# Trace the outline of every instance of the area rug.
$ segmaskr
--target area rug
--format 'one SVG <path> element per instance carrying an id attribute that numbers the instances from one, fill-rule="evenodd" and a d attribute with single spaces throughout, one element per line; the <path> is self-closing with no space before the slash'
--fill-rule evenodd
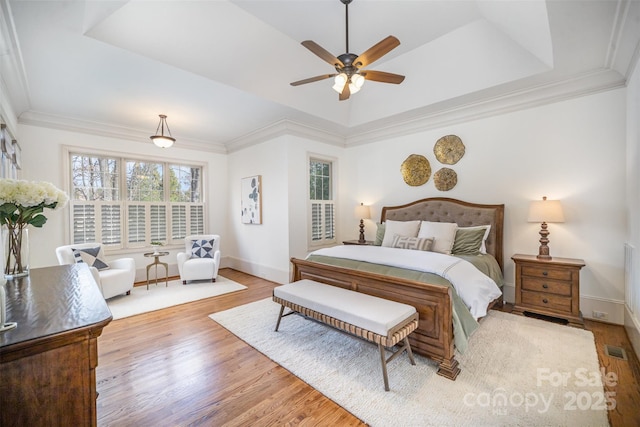
<path id="1" fill-rule="evenodd" d="M 215 283 L 208 281 L 189 282 L 184 286 L 180 280 L 170 280 L 167 287 L 164 281 L 159 281 L 157 285 L 152 281 L 147 291 L 147 285 L 134 287 L 130 295 L 121 295 L 107 300 L 107 304 L 112 314 L 114 320 L 189 302 L 246 289 L 246 287 L 222 276 L 218 276 Z"/>
<path id="2" fill-rule="evenodd" d="M 436 374 L 437 365 L 428 359 L 416 355 L 416 367 L 410 364 L 405 354 L 387 364 L 391 391 L 384 391 L 379 355 L 376 346 L 300 316 L 283 317 L 279 332 L 274 331 L 280 305 L 266 299 L 209 315 L 212 319 L 368 424 L 374 426 L 514 426 L 607 426 L 606 402 L 614 403 L 616 396 L 605 396 L 592 332 L 493 310 L 482 322 L 481 326 L 471 338 L 469 348 L 463 355 L 457 355 L 462 371 L 454 382 Z"/>

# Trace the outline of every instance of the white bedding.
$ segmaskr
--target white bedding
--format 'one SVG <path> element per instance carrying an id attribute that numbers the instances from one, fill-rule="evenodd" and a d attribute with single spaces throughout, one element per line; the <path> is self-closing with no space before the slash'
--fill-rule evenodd
<path id="1" fill-rule="evenodd" d="M 432 252 L 374 246 L 343 245 L 316 250 L 312 254 L 348 259 L 437 274 L 451 282 L 456 291 L 475 319 L 486 316 L 489 303 L 501 295 L 501 291 L 494 281 L 479 270 L 468 261 L 453 256 Z"/>

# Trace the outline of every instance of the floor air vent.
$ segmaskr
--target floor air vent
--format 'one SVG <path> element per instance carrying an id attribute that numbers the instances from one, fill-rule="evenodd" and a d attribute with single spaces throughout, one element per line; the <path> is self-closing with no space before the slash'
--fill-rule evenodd
<path id="1" fill-rule="evenodd" d="M 610 357 L 615 358 L 622 360 L 628 360 L 627 357 L 626 353 L 624 349 L 620 347 L 608 345 L 605 345 L 605 351 L 606 355 Z"/>

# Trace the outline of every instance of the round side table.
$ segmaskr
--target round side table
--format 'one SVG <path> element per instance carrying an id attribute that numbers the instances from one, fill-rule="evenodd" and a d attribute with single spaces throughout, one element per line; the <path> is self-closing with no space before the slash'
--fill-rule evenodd
<path id="1" fill-rule="evenodd" d="M 164 251 L 162 252 L 154 252 L 144 253 L 144 257 L 154 257 L 154 261 L 146 267 L 147 279 L 147 291 L 149 288 L 149 282 L 150 284 L 149 275 L 149 271 L 151 267 L 155 266 L 155 284 L 158 285 L 158 274 L 157 270 L 159 265 L 165 266 L 165 276 L 166 288 L 168 285 L 168 263 L 160 262 L 160 257 L 163 256 L 169 255 L 169 252 Z"/>

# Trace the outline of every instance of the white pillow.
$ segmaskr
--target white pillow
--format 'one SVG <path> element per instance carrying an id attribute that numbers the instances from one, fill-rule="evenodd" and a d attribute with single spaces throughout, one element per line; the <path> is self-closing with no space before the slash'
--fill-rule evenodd
<path id="1" fill-rule="evenodd" d="M 458 225 L 454 223 L 438 222 L 422 221 L 419 230 L 417 237 L 432 238 L 434 239 L 432 251 L 450 255 L 452 250 Z"/>
<path id="2" fill-rule="evenodd" d="M 486 241 L 490 232 L 491 225 L 484 225 L 480 226 L 464 227 L 459 227 L 470 230 L 482 228 L 485 228 L 485 232 L 483 237 L 481 246 L 479 252 L 482 254 L 486 254 Z"/>
<path id="3" fill-rule="evenodd" d="M 407 237 L 417 237 L 421 222 L 420 220 L 410 221 L 399 221 L 387 220 L 385 223 L 385 234 L 381 246 L 386 247 L 392 247 L 394 236 L 397 235 Z"/>

